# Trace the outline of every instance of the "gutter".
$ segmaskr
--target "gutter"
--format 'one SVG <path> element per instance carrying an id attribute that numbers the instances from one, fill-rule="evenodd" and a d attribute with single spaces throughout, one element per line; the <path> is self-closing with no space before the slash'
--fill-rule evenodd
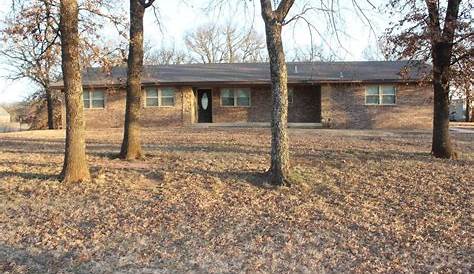
<path id="1" fill-rule="evenodd" d="M 261 85 L 269 85 L 272 83 L 268 80 L 262 80 L 258 81 L 199 81 L 177 82 L 162 82 L 158 81 L 150 82 L 142 82 L 142 86 L 175 86 L 179 87 L 188 86 L 194 87 L 199 86 L 213 87 L 220 86 L 238 86 Z M 299 85 L 311 85 L 334 84 L 372 84 L 395 83 L 417 83 L 425 81 L 421 79 L 390 79 L 368 80 L 347 80 L 335 79 L 333 80 L 310 80 L 288 81 L 288 84 Z M 87 83 L 82 85 L 84 89 L 95 88 L 125 88 L 127 84 L 121 83 Z M 62 85 L 56 85 L 54 84 L 49 87 L 54 90 L 61 90 L 65 87 Z"/>

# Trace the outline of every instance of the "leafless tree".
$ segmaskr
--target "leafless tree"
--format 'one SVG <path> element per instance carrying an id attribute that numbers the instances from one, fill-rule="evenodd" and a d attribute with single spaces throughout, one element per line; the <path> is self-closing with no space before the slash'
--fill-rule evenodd
<path id="1" fill-rule="evenodd" d="M 180 64 L 191 63 L 191 58 L 186 52 L 179 49 L 174 45 L 167 47 L 161 47 L 157 49 L 149 48 L 145 47 L 144 58 L 144 65 L 161 65 Z"/>
<path id="2" fill-rule="evenodd" d="M 61 119 L 57 118 L 60 111 L 54 108 L 57 97 L 50 88 L 51 83 L 61 78 L 61 47 L 59 41 L 59 21 L 60 15 L 59 0 L 12 0 L 12 8 L 5 18 L 0 32 L 3 42 L 0 54 L 6 61 L 9 69 L 6 77 L 12 80 L 17 80 L 25 78 L 31 80 L 39 88 L 31 97 L 32 101 L 41 100 L 46 100 L 48 118 L 48 127 L 51 129 L 60 127 Z M 119 8 L 113 8 L 109 0 L 83 0 L 79 5 L 79 31 L 82 36 L 80 41 L 81 51 L 81 63 L 85 66 L 114 64 L 114 59 L 110 55 L 115 51 L 115 47 L 108 46 L 97 38 L 98 34 L 104 23 L 112 23 L 120 32 L 124 25 L 122 13 Z"/>
<path id="3" fill-rule="evenodd" d="M 322 46 L 319 46 L 311 45 L 308 47 L 301 47 L 295 48 L 292 50 L 294 51 L 287 54 L 291 59 L 294 62 L 309 62 L 322 61 L 327 62 L 334 61 L 337 57 L 332 53 L 325 52 Z"/>
<path id="4" fill-rule="evenodd" d="M 241 27 L 237 27 L 230 22 L 223 26 L 214 23 L 210 23 L 198 27 L 194 30 L 186 34 L 184 39 L 186 45 L 192 56 L 194 62 L 209 63 L 217 63 L 256 62 L 261 62 L 266 58 L 264 53 L 265 43 L 263 38 L 253 29 L 248 30 Z"/>
<path id="5" fill-rule="evenodd" d="M 265 24 L 267 47 L 270 63 L 271 86 L 272 94 L 272 119 L 271 123 L 272 133 L 271 165 L 269 171 L 270 180 L 272 184 L 279 185 L 289 184 L 290 166 L 288 132 L 287 128 L 288 118 L 288 101 L 287 78 L 287 69 L 282 39 L 282 28 L 287 21 L 285 20 L 290 10 L 294 3 L 294 0 L 281 0 L 278 6 L 274 8 L 271 0 L 260 0 L 262 17 Z"/>
<path id="6" fill-rule="evenodd" d="M 301 6 L 299 10 L 289 15 L 295 3 L 295 0 L 260 0 L 261 15 L 265 25 L 266 42 L 269 59 L 271 80 L 272 102 L 271 129 L 272 127 L 271 152 L 271 163 L 268 171 L 270 182 L 275 185 L 286 185 L 290 184 L 290 170 L 289 145 L 287 125 L 288 109 L 287 70 L 285 53 L 283 48 L 282 33 L 283 27 L 292 23 L 303 23 L 307 28 L 312 42 L 314 34 L 318 34 L 329 48 L 331 48 L 329 44 L 324 38 L 321 31 L 311 18 L 315 16 L 319 21 L 328 23 L 330 27 L 334 29 L 339 45 L 341 45 L 337 25 L 338 5 L 339 1 L 333 0 L 307 1 Z M 227 0 L 214 0 L 210 2 L 209 7 L 216 7 L 220 11 L 224 5 L 233 5 Z M 362 20 L 368 20 L 358 2 L 355 0 L 351 1 L 356 10 L 360 12 Z M 255 1 L 241 1 L 240 3 L 246 7 L 249 3 L 255 3 Z M 370 1 L 367 1 L 371 6 Z"/>
<path id="7" fill-rule="evenodd" d="M 64 182 L 78 182 L 90 180 L 90 173 L 86 159 L 85 146 L 85 128 L 83 117 L 82 82 L 80 62 L 80 41 L 78 27 L 78 14 L 79 10 L 77 0 L 61 0 L 60 7 L 61 16 L 59 25 L 61 34 L 62 67 L 66 105 L 66 117 L 67 121 L 65 155 L 63 168 L 61 175 Z"/>
<path id="8" fill-rule="evenodd" d="M 140 111 L 142 104 L 142 88 L 141 84 L 144 58 L 143 24 L 144 14 L 146 9 L 152 6 L 155 0 L 130 0 L 130 30 L 129 51 L 127 63 L 128 68 L 127 73 L 127 78 L 126 91 L 127 89 L 124 135 L 120 154 L 120 158 L 128 160 L 143 158 L 140 136 L 141 127 L 140 124 Z"/>

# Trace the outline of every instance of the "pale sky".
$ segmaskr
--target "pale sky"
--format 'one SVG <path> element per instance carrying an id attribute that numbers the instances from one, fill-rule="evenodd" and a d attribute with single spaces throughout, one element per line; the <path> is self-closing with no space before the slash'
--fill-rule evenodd
<path id="1" fill-rule="evenodd" d="M 145 20 L 145 40 L 152 45 L 174 45 L 184 48 L 183 37 L 186 32 L 191 30 L 195 27 L 210 22 L 218 22 L 222 23 L 230 21 L 237 24 L 247 26 L 253 25 L 257 32 L 264 34 L 264 26 L 260 14 L 259 3 L 255 0 L 255 10 L 252 6 L 247 9 L 233 7 L 231 11 L 224 9 L 221 13 L 215 12 L 210 14 L 203 9 L 209 0 L 191 0 L 171 1 L 157 0 L 160 13 L 161 29 L 156 25 L 153 11 L 147 10 Z M 335 36 L 328 33 L 326 23 L 322 15 L 310 14 L 309 19 L 313 25 L 317 26 L 319 32 L 323 33 L 324 41 L 315 33 L 313 41 L 315 45 L 320 45 L 326 52 L 330 52 L 329 48 L 336 52 L 338 60 L 364 60 L 363 52 L 369 45 L 376 49 L 376 40 L 373 33 L 367 23 L 362 21 L 361 17 L 356 13 L 351 0 L 340 0 L 341 5 L 340 14 L 336 15 L 336 26 L 339 30 L 339 43 Z M 22 100 L 34 91 L 35 87 L 26 79 L 19 80 L 14 82 L 8 81 L 2 77 L 0 81 L 0 103 L 8 103 Z M 311 43 L 309 32 L 304 23 L 286 25 L 283 33 L 284 45 L 286 49 L 298 47 L 309 47 Z M 367 5 L 366 14 L 369 18 L 376 34 L 380 35 L 388 25 L 386 16 L 381 10 L 370 10 Z M 0 19 L 10 10 L 10 0 L 0 0 Z M 291 12 L 296 13 L 304 8 L 305 2 L 320 2 L 315 0 L 297 0 Z M 109 39 L 114 39 L 118 34 L 111 28 L 105 28 L 100 35 Z M 0 76 L 4 76 L 6 72 L 5 60 L 0 60 Z M 115 1 L 124 5 L 124 9 L 128 9 L 128 1 Z M 378 5 L 386 1 L 380 0 L 375 0 L 371 2 Z M 231 0 L 231 2 L 237 3 L 237 1 Z M 362 4 L 366 2 L 361 0 Z"/>

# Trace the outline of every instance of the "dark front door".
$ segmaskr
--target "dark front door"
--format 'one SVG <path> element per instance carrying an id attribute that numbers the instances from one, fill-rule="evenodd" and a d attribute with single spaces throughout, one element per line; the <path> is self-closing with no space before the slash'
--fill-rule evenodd
<path id="1" fill-rule="evenodd" d="M 197 91 L 198 107 L 198 122 L 201 123 L 212 123 L 212 91 L 209 89 L 200 89 Z"/>

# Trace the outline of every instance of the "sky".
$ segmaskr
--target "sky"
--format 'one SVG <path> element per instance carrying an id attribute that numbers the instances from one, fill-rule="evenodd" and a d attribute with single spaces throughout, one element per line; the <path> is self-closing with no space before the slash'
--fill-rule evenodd
<path id="1" fill-rule="evenodd" d="M 365 60 L 364 50 L 370 47 L 377 52 L 377 42 L 376 36 L 380 35 L 387 26 L 389 21 L 383 11 L 383 0 L 375 0 L 371 1 L 378 9 L 373 9 L 368 6 L 365 1 L 360 1 L 365 14 L 370 21 L 370 26 L 356 10 L 351 0 L 340 0 L 339 12 L 334 14 L 334 24 L 329 28 L 323 13 L 319 12 L 307 13 L 306 17 L 317 30 L 313 29 L 313 42 L 311 42 L 310 33 L 306 24 L 302 21 L 286 25 L 283 32 L 283 39 L 284 47 L 290 51 L 294 48 L 310 47 L 311 44 L 319 46 L 327 53 L 335 53 L 337 60 Z M 183 37 L 186 32 L 190 31 L 195 27 L 211 22 L 224 23 L 230 22 L 245 27 L 253 26 L 257 32 L 264 36 L 264 26 L 260 14 L 259 1 L 242 1 L 250 4 L 245 9 L 238 1 L 230 0 L 235 6 L 229 7 L 224 7 L 220 10 L 211 10 L 205 9 L 210 0 L 180 0 L 172 1 L 156 0 L 159 13 L 158 14 L 160 21 L 158 26 L 153 10 L 147 10 L 145 18 L 145 40 L 154 47 L 169 46 L 174 45 L 179 48 L 184 48 Z M 11 103 L 23 100 L 35 90 L 35 86 L 27 79 L 23 79 L 12 82 L 3 78 L 7 74 L 7 67 L 4 60 L 0 60 L 0 103 Z M 291 16 L 305 9 L 305 4 L 309 2 L 320 3 L 315 0 L 297 0 L 292 8 Z M 9 12 L 11 0 L 0 0 L 0 18 L 2 18 Z M 98 34 L 112 40 L 118 35 L 112 27 L 106 27 Z M 128 1 L 115 1 L 123 4 L 124 11 L 128 9 Z M 338 35 L 334 35 L 334 27 L 338 29 Z M 317 36 L 316 31 L 322 34 Z"/>

